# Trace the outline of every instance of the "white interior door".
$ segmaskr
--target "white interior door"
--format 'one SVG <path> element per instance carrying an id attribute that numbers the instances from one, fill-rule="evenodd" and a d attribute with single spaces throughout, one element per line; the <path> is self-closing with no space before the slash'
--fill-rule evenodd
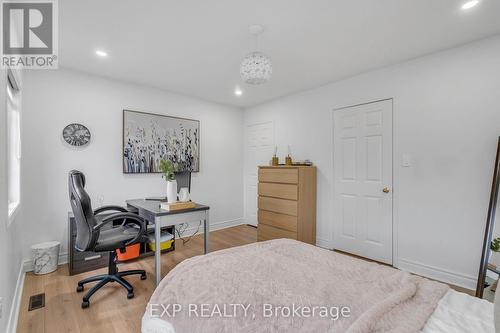
<path id="1" fill-rule="evenodd" d="M 257 193 L 258 177 L 258 165 L 268 165 L 273 153 L 274 141 L 274 127 L 273 122 L 261 123 L 248 125 L 246 129 L 247 133 L 246 155 L 247 159 L 245 163 L 245 215 L 246 223 L 257 226 L 257 201 L 258 197 Z"/>
<path id="2" fill-rule="evenodd" d="M 334 110 L 334 247 L 339 250 L 351 253 L 385 263 L 392 264 L 392 239 L 393 233 L 392 212 L 392 99 L 372 103 Z"/>

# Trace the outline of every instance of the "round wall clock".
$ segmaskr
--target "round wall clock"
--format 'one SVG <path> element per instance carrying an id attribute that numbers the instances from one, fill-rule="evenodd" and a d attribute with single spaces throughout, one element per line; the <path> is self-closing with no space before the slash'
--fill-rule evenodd
<path id="1" fill-rule="evenodd" d="M 64 128 L 62 133 L 64 141 L 68 143 L 69 145 L 78 147 L 87 145 L 90 141 L 91 137 L 91 134 L 88 128 L 81 124 L 74 123 L 68 125 Z"/>

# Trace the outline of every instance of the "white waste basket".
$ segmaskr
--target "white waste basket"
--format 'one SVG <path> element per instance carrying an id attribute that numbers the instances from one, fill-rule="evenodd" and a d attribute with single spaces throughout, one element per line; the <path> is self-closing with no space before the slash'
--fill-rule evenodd
<path id="1" fill-rule="evenodd" d="M 34 270 L 33 269 L 34 274 L 39 275 L 45 274 L 53 272 L 57 270 L 58 264 L 58 260 L 60 248 L 60 242 L 54 241 L 50 242 L 46 242 L 38 244 L 32 245 L 32 254 Z"/>

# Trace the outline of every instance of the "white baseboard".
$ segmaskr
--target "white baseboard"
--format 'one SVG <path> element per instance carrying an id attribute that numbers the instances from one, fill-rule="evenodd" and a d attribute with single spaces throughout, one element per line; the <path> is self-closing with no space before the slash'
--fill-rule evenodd
<path id="1" fill-rule="evenodd" d="M 243 218 L 240 218 L 236 219 L 212 223 L 210 223 L 210 232 L 223 229 L 240 225 L 246 224 L 245 219 Z M 198 229 L 198 225 L 194 224 L 193 224 L 185 230 L 183 236 L 187 237 L 191 236 L 194 232 L 198 231 L 197 234 L 202 234 L 204 233 L 203 222 Z M 178 238 L 177 236 L 176 234 L 176 238 Z"/>
<path id="2" fill-rule="evenodd" d="M 327 249 L 331 250 L 332 248 L 333 250 L 333 245 L 331 241 L 326 239 L 318 238 L 317 236 L 316 241 L 316 246 Z"/>
<path id="3" fill-rule="evenodd" d="M 25 273 L 23 264 L 21 264 L 20 267 L 15 289 L 11 306 L 7 326 L 7 333 L 16 333 L 21 302 L 22 295 L 24 284 Z"/>
<path id="4" fill-rule="evenodd" d="M 410 260 L 402 258 L 397 258 L 397 268 L 406 271 L 419 275 L 433 279 L 439 281 L 451 284 L 468 289 L 475 290 L 477 282 L 477 277 L 468 275 L 461 273 L 424 264 Z"/>

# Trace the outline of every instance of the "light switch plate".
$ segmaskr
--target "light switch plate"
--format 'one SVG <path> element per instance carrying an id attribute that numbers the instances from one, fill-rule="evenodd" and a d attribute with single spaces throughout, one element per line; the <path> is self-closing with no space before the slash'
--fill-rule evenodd
<path id="1" fill-rule="evenodd" d="M 412 158 L 410 154 L 403 154 L 402 157 L 402 167 L 410 167 L 412 164 Z"/>

